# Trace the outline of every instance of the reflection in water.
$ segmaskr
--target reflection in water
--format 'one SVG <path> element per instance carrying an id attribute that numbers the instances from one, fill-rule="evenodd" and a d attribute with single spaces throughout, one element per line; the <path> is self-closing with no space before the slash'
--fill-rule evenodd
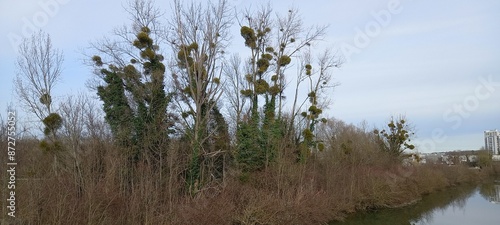
<path id="1" fill-rule="evenodd" d="M 500 181 L 496 181 L 495 183 L 487 184 L 481 186 L 479 192 L 480 193 L 482 197 L 491 202 L 496 204 L 500 204 Z"/>
<path id="2" fill-rule="evenodd" d="M 456 225 L 465 224 L 500 224 L 500 204 L 492 204 L 484 200 L 500 203 L 500 183 L 492 183 L 478 188 L 474 186 L 464 186 L 447 189 L 444 191 L 425 196 L 421 201 L 414 205 L 398 209 L 385 209 L 374 212 L 354 214 L 344 222 L 332 222 L 331 225 L 360 225 L 364 224 L 377 225 L 411 225 L 452 224 Z"/>

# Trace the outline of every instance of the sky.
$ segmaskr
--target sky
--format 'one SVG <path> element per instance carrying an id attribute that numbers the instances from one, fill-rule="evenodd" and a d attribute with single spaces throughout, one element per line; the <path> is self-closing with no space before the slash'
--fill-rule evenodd
<path id="1" fill-rule="evenodd" d="M 290 7 L 298 9 L 306 26 L 329 25 L 326 35 L 317 48 L 332 48 L 344 56 L 345 62 L 340 69 L 334 71 L 334 81 L 341 84 L 328 94 L 334 103 L 325 113 L 329 116 L 357 125 L 364 121 L 370 126 L 382 127 L 391 116 L 404 115 L 415 126 L 416 136 L 414 141 L 421 152 L 477 149 L 484 145 L 483 130 L 500 129 L 500 0 L 439 0 L 322 0 L 296 1 L 274 0 L 269 2 L 275 12 L 286 13 Z M 108 35 L 115 28 L 129 23 L 128 16 L 123 7 L 128 1 L 114 0 L 99 1 L 95 0 L 0 0 L 0 115 L 5 115 L 6 105 L 12 102 L 18 108 L 12 81 L 16 73 L 17 46 L 21 38 L 30 36 L 33 31 L 40 29 L 50 34 L 55 47 L 63 51 L 64 57 L 62 80 L 55 91 L 58 96 L 89 92 L 84 83 L 92 77 L 91 69 L 83 64 L 82 49 L 89 48 L 89 43 Z M 228 0 L 238 11 L 248 7 L 256 8 L 262 4 L 268 4 L 267 0 L 248 1 L 240 0 Z M 233 36 L 233 53 L 244 48 L 240 35 L 236 32 Z M 157 5 L 169 15 L 171 0 L 157 0 Z"/>

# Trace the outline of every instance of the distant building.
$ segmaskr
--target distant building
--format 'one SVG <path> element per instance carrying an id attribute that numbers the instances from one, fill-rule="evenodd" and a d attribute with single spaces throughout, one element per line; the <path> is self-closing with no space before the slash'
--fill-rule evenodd
<path id="1" fill-rule="evenodd" d="M 488 195 L 490 202 L 497 204 L 500 204 L 500 185 L 496 184 L 494 185 L 495 191 L 496 192 L 491 192 L 489 196 Z"/>
<path id="2" fill-rule="evenodd" d="M 500 155 L 500 132 L 497 130 L 491 130 L 489 131 L 484 131 L 485 145 L 485 149 L 489 151 L 494 155 Z"/>

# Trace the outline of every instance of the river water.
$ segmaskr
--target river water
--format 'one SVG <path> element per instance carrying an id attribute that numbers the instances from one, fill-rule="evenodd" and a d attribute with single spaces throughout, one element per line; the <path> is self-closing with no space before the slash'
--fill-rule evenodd
<path id="1" fill-rule="evenodd" d="M 333 222 L 329 225 L 423 225 L 500 225 L 500 180 L 478 186 L 462 186 L 449 188 L 444 191 L 434 193 L 424 197 L 421 201 L 414 205 L 396 209 L 384 209 L 373 212 L 359 213 L 354 214 L 349 217 L 343 222 Z"/>

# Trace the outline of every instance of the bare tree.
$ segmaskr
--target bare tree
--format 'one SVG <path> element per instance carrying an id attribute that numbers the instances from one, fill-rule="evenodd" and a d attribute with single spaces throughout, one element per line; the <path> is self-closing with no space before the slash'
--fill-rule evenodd
<path id="1" fill-rule="evenodd" d="M 61 115 L 63 119 L 62 132 L 64 145 L 68 147 L 69 153 L 66 158 L 70 161 L 72 171 L 77 189 L 77 194 L 82 194 L 84 185 L 84 181 L 82 169 L 82 155 L 86 152 L 83 152 L 83 144 L 88 138 L 91 133 L 96 131 L 91 131 L 87 125 L 87 121 L 90 109 L 97 108 L 90 99 L 89 97 L 82 93 L 81 93 L 76 96 L 68 96 L 65 101 L 61 102 L 59 107 Z"/>
<path id="2" fill-rule="evenodd" d="M 54 48 L 49 35 L 41 31 L 37 33 L 33 34 L 31 38 L 23 40 L 19 48 L 20 55 L 17 60 L 18 71 L 15 80 L 15 84 L 21 103 L 25 105 L 25 109 L 30 113 L 34 115 L 45 125 L 43 132 L 46 138 L 40 142 L 40 147 L 43 151 L 50 152 L 53 156 L 53 169 L 56 176 L 60 163 L 60 154 L 64 148 L 58 139 L 58 131 L 62 124 L 62 119 L 59 114 L 53 112 L 53 102 L 52 91 L 56 84 L 60 80 L 63 55 L 61 51 Z"/>
<path id="3" fill-rule="evenodd" d="M 314 69 L 309 59 L 306 57 L 304 68 L 305 75 L 299 76 L 299 80 L 308 80 L 308 89 L 309 91 L 307 97 L 309 108 L 305 111 L 301 113 L 305 120 L 306 126 L 302 133 L 304 141 L 303 143 L 312 150 L 320 150 L 324 149 L 324 145 L 321 141 L 317 139 L 316 125 L 321 121 L 326 122 L 326 118 L 320 118 L 324 108 L 328 107 L 330 99 L 326 90 L 330 90 L 338 84 L 332 82 L 332 69 L 340 67 L 342 60 L 338 56 L 327 49 L 322 54 L 318 56 L 317 61 L 318 69 Z M 304 159 L 305 155 L 301 155 L 300 159 Z"/>
<path id="4" fill-rule="evenodd" d="M 217 155 L 216 152 L 210 152 L 207 144 L 210 138 L 219 135 L 223 132 L 228 132 L 220 129 L 226 126 L 218 109 L 217 104 L 222 94 L 222 76 L 224 64 L 224 51 L 228 44 L 229 38 L 229 29 L 232 23 L 229 5 L 227 0 L 220 0 L 216 3 L 209 3 L 205 5 L 192 3 L 186 6 L 182 5 L 181 1 L 177 0 L 174 3 L 174 14 L 170 24 L 172 28 L 170 35 L 170 42 L 176 58 L 173 63 L 172 69 L 173 82 L 178 94 L 176 99 L 179 107 L 182 111 L 183 117 L 191 140 L 192 150 L 188 178 L 189 188 L 197 188 L 195 183 L 201 184 L 204 182 L 202 177 L 200 161 L 202 158 Z M 224 149 L 216 149 L 220 151 Z"/>
<path id="5" fill-rule="evenodd" d="M 27 111 L 33 114 L 41 121 L 47 117 L 53 110 L 53 103 L 52 90 L 60 79 L 61 73 L 61 68 L 63 61 L 63 55 L 61 51 L 53 47 L 50 35 L 40 31 L 32 35 L 30 39 L 25 39 L 19 47 L 19 51 L 20 55 L 17 60 L 17 72 L 15 80 L 15 84 L 18 95 L 22 104 L 24 104 Z"/>
<path id="6" fill-rule="evenodd" d="M 92 53 L 86 52 L 82 53 L 86 56 L 85 64 L 94 68 L 94 77 L 87 81 L 88 88 L 97 91 L 97 87 L 103 85 L 103 80 L 105 75 L 101 73 L 101 67 L 96 68 L 93 56 L 98 55 L 105 64 L 112 65 L 118 68 L 123 68 L 130 64 L 132 61 L 138 63 L 144 63 L 145 59 L 141 57 L 140 53 L 133 44 L 137 38 L 137 34 L 142 32 L 142 28 L 148 27 L 148 34 L 154 42 L 153 44 L 156 48 L 155 51 L 161 51 L 158 47 L 165 41 L 166 37 L 164 27 L 161 21 L 164 14 L 155 4 L 153 0 L 129 0 L 124 9 L 129 15 L 131 24 L 126 24 L 116 28 L 111 33 L 111 37 L 105 37 L 99 40 L 90 43 L 90 48 Z"/>
<path id="7" fill-rule="evenodd" d="M 99 55 L 104 62 L 108 62 L 119 68 L 124 67 L 130 64 L 130 60 L 134 60 L 138 62 L 144 62 L 144 59 L 133 44 L 137 38 L 137 34 L 141 32 L 145 26 L 149 29 L 148 33 L 152 40 L 154 40 L 154 45 L 158 46 L 165 40 L 165 33 L 163 24 L 160 22 L 164 13 L 158 8 L 152 0 L 130 0 L 125 8 L 130 18 L 131 24 L 126 24 L 113 30 L 112 33 L 113 38 L 106 37 L 99 41 L 91 43 L 91 48 L 96 51 L 98 51 L 91 55 L 86 54 L 89 59 L 94 55 Z M 86 62 L 93 67 L 94 62 Z M 96 75 L 101 76 L 98 70 Z"/>
<path id="8" fill-rule="evenodd" d="M 244 110 L 248 110 L 247 101 L 248 99 L 241 96 L 240 90 L 249 89 L 247 81 L 246 83 L 241 72 L 241 59 L 236 53 L 229 59 L 229 65 L 224 68 L 224 74 L 226 78 L 225 84 L 223 88 L 225 102 L 229 104 L 228 110 L 229 112 L 229 117 L 231 121 L 230 126 L 232 135 L 235 139 L 236 133 L 237 124 L 242 121 L 244 115 L 249 113 Z M 238 140 L 232 140 L 236 142 Z"/>

